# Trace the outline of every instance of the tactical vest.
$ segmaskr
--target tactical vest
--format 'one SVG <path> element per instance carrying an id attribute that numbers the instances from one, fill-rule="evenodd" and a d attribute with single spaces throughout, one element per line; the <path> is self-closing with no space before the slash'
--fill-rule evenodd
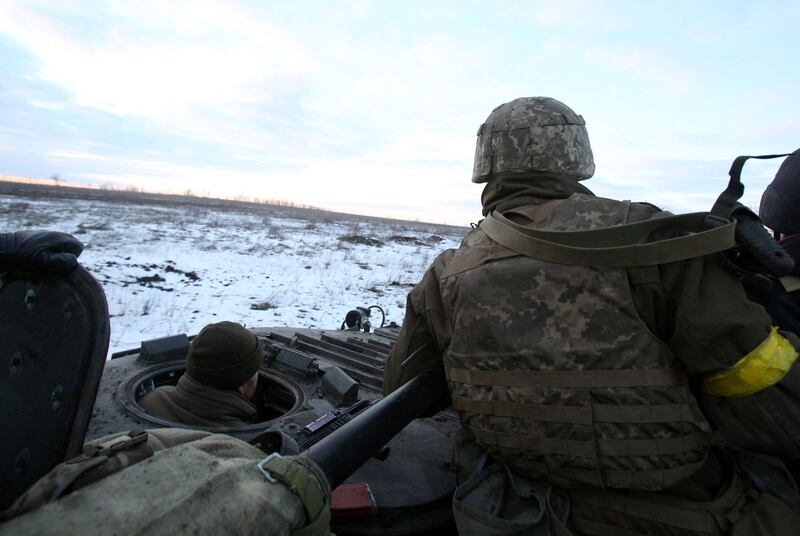
<path id="1" fill-rule="evenodd" d="M 522 475 L 547 479 L 560 487 L 586 486 L 659 490 L 684 480 L 702 465 L 709 453 L 712 433 L 690 390 L 688 377 L 667 345 L 652 334 L 637 314 L 629 285 L 629 268 L 593 267 L 559 264 L 524 256 L 498 244 L 478 227 L 467 236 L 439 281 L 445 306 L 450 315 L 452 341 L 443 356 L 454 407 L 459 411 L 462 424 L 486 450 Z M 536 228 L 548 231 L 588 230 L 626 224 L 631 203 L 576 194 L 565 200 Z"/>

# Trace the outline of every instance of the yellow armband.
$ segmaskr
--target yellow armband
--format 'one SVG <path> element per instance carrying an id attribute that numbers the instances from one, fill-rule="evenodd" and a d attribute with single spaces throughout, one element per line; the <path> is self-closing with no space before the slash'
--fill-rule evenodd
<path id="1" fill-rule="evenodd" d="M 741 397 L 753 394 L 773 385 L 781 380 L 789 370 L 799 355 L 793 345 L 777 331 L 778 327 L 773 327 L 765 340 L 757 347 L 729 368 L 707 375 L 703 382 L 703 391 L 711 395 L 727 397 Z"/>

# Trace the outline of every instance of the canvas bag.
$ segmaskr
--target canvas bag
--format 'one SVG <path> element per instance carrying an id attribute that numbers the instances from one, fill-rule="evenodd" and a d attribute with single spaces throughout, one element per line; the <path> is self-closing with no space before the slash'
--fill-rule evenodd
<path id="1" fill-rule="evenodd" d="M 87 445 L 86 453 L 98 446 L 123 443 L 129 438 L 138 442 L 97 456 L 81 457 L 59 465 L 30 489 L 12 508 L 17 516 L 0 526 L 3 534 L 173 534 L 191 532 L 237 534 L 329 534 L 329 487 L 320 469 L 306 458 L 279 458 L 264 467 L 280 482 L 272 483 L 256 465 L 266 457 L 262 451 L 242 441 L 222 434 L 176 429 L 156 429 L 146 433 L 147 441 L 139 440 L 140 435 L 116 434 Z"/>

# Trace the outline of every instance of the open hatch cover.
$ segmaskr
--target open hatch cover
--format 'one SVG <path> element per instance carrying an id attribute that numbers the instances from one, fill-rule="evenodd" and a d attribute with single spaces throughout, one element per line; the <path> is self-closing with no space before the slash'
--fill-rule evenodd
<path id="1" fill-rule="evenodd" d="M 99 283 L 80 265 L 70 272 L 61 274 L 35 274 L 27 272 L 0 273 L 0 409 L 0 510 L 5 509 L 31 485 L 57 464 L 79 454 L 91 415 L 108 348 L 109 336 L 109 318 L 105 296 Z"/>

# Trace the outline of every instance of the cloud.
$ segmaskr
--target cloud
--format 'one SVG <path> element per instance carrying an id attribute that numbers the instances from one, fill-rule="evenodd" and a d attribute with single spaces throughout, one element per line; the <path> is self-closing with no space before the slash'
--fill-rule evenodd
<path id="1" fill-rule="evenodd" d="M 40 62 L 35 76 L 66 90 L 75 104 L 118 116 L 125 128 L 148 126 L 161 133 L 227 148 L 230 159 L 257 161 L 262 157 L 288 164 L 314 156 L 336 157 L 369 152 L 389 144 L 385 150 L 397 152 L 405 142 L 390 141 L 409 136 L 428 139 L 430 156 L 437 159 L 450 150 L 439 142 L 449 132 L 472 132 L 479 119 L 464 120 L 461 115 L 443 113 L 442 101 L 453 110 L 463 108 L 469 97 L 465 94 L 448 95 L 454 87 L 467 85 L 471 67 L 485 58 L 478 45 L 465 47 L 452 38 L 434 34 L 386 36 L 385 47 L 368 46 L 369 37 L 345 28 L 311 22 L 304 35 L 268 20 L 266 12 L 236 4 L 208 1 L 165 4 L 152 2 L 103 2 L 89 36 L 81 34 L 72 19 L 60 20 L 54 13 L 14 3 L 5 4 L 0 30 L 30 50 Z M 356 2 L 329 11 L 364 14 L 369 5 Z M 45 106 L 53 100 L 26 94 L 29 105 Z M 331 14 L 320 8 L 322 18 Z"/>
<path id="2" fill-rule="evenodd" d="M 476 213 L 480 191 L 469 183 L 476 128 L 495 105 L 523 95 L 548 94 L 564 100 L 587 118 L 598 162 L 598 176 L 589 186 L 621 196 L 697 205 L 716 195 L 732 155 L 794 140 L 799 125 L 791 107 L 794 71 L 786 68 L 780 79 L 767 76 L 773 55 L 748 53 L 747 43 L 724 44 L 731 57 L 758 57 L 762 77 L 731 85 L 731 70 L 754 66 L 752 58 L 742 66 L 716 65 L 722 44 L 699 48 L 680 11 L 696 10 L 695 29 L 718 14 L 686 3 L 669 13 L 648 4 L 616 8 L 600 2 L 513 2 L 497 4 L 441 2 L 379 3 L 357 0 L 340 3 L 305 2 L 264 4 L 205 0 L 168 2 L 107 0 L 91 3 L 0 2 L 0 52 L 5 70 L 0 76 L 0 104 L 10 135 L 0 137 L 4 145 L 0 165 L 23 174 L 59 172 L 62 176 L 174 189 L 214 190 L 226 195 L 247 193 L 348 210 L 429 214 L 448 213 L 461 224 Z M 671 154 L 681 159 L 669 166 Z M 693 193 L 678 197 L 680 188 Z"/>
<path id="3" fill-rule="evenodd" d="M 398 162 L 392 152 L 380 152 L 370 156 L 335 160 L 308 158 L 297 168 L 281 168 L 265 171 L 244 171 L 214 165 L 178 164 L 157 154 L 150 158 L 133 158 L 100 154 L 87 150 L 56 150 L 46 154 L 54 169 L 76 166 L 84 171 L 79 174 L 79 179 L 100 184 L 131 185 L 165 193 L 183 193 L 187 188 L 196 193 L 225 197 L 237 192 L 259 198 L 285 200 L 347 212 L 412 219 L 428 215 L 428 220 L 462 225 L 480 215 L 480 188 L 470 183 L 468 169 L 459 169 L 437 162 Z"/>
<path id="4" fill-rule="evenodd" d="M 622 11 L 616 9 L 607 2 L 599 2 L 595 0 L 571 0 L 567 2 L 555 2 L 548 0 L 536 0 L 532 2 L 512 3 L 505 4 L 505 11 L 516 17 L 523 17 L 530 20 L 543 27 L 561 30 L 568 29 L 613 31 L 618 30 L 626 24 L 625 16 Z"/>
<path id="5" fill-rule="evenodd" d="M 596 45 L 586 50 L 586 56 L 591 62 L 610 70 L 629 74 L 633 77 L 646 82 L 657 88 L 662 92 L 666 92 L 686 94 L 694 90 L 698 85 L 698 73 L 689 65 L 676 62 L 671 56 L 651 49 L 643 49 L 641 44 Z"/>
<path id="6" fill-rule="evenodd" d="M 800 144 L 800 138 L 797 137 L 800 132 L 800 113 L 795 112 L 794 116 L 785 117 L 781 120 L 776 122 L 755 125 L 748 130 L 748 135 L 755 143 L 764 144 L 774 144 L 776 140 L 784 140 L 780 147 L 775 147 L 772 151 L 794 151 Z M 788 115 L 793 112 L 787 111 Z"/>
<path id="7" fill-rule="evenodd" d="M 597 194 L 606 197 L 649 202 L 676 213 L 702 211 L 708 211 L 717 198 L 728 185 L 729 177 L 728 173 L 734 157 L 727 159 L 686 159 L 642 158 L 636 157 L 617 160 L 606 166 L 586 185 Z M 750 160 L 746 163 L 741 179 L 745 187 L 745 192 L 740 201 L 747 206 L 757 210 L 761 194 L 772 179 L 782 159 L 767 161 Z"/>
<path id="8" fill-rule="evenodd" d="M 415 35 L 386 31 L 384 47 L 368 47 L 370 37 L 346 27 L 329 26 L 312 20 L 305 36 L 268 20 L 266 12 L 241 6 L 207 2 L 179 4 L 104 2 L 90 35 L 80 35 L 73 19 L 60 19 L 51 10 L 4 3 L 6 23 L 0 23 L 0 29 L 32 52 L 39 62 L 33 75 L 66 91 L 67 108 L 52 106 L 47 94 L 25 94 L 29 105 L 78 119 L 84 129 L 80 136 L 51 139 L 45 165 L 72 179 L 181 192 L 187 189 L 227 196 L 239 193 L 366 213 L 413 217 L 426 214 L 440 221 L 466 223 L 465 213 L 477 212 L 479 196 L 469 181 L 475 129 L 481 118 L 458 113 L 475 98 L 467 92 L 453 92 L 453 87 L 468 87 L 474 66 L 489 59 L 479 42 L 465 46 L 455 38 L 434 32 Z M 368 3 L 327 9 L 369 11 Z M 94 109 L 110 116 L 89 118 L 81 109 Z"/>
<path id="9" fill-rule="evenodd" d="M 77 35 L 75 28 L 16 3 L 4 3 L 0 26 L 1 31 L 32 51 L 40 62 L 40 78 L 69 90 L 77 104 L 119 115 L 135 115 L 159 119 L 171 118 L 221 106 L 246 103 L 264 103 L 297 89 L 315 65 L 300 41 L 281 29 L 237 6 L 224 2 L 198 1 L 173 3 L 170 10 L 156 9 L 161 3 L 148 2 L 103 4 L 111 13 L 112 26 L 104 31 L 93 25 L 94 36 Z"/>
<path id="10" fill-rule="evenodd" d="M 27 98 L 27 102 L 32 106 L 46 110 L 64 110 L 68 105 L 62 101 L 54 101 L 40 100 L 36 98 Z"/>

